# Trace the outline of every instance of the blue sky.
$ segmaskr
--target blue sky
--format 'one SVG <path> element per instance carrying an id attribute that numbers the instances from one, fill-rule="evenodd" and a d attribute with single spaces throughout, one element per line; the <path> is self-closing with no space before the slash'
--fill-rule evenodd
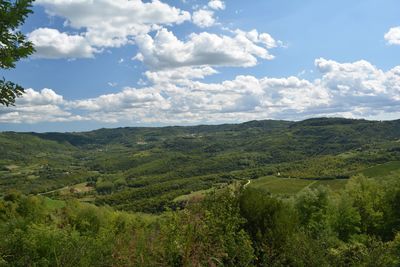
<path id="1" fill-rule="evenodd" d="M 373 119 L 400 119 L 400 33 L 399 2 L 386 0 L 322 1 L 311 0 L 219 1 L 178 0 L 174 1 L 82 0 L 36 0 L 32 14 L 21 29 L 36 46 L 38 52 L 29 59 L 20 61 L 15 69 L 0 74 L 28 88 L 26 94 L 18 100 L 15 107 L 0 107 L 0 130 L 33 131 L 75 131 L 95 129 L 100 127 L 211 124 L 259 119 L 276 119 L 297 120 L 320 116 L 334 116 Z"/>

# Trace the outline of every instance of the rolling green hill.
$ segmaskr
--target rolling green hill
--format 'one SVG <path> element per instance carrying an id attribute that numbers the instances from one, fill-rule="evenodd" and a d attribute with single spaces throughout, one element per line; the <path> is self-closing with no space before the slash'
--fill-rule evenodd
<path id="1" fill-rule="evenodd" d="M 336 179 L 343 179 L 379 164 L 400 160 L 400 121 L 373 121 L 332 118 L 317 118 L 299 122 L 279 121 L 252 121 L 240 124 L 206 125 L 182 127 L 101 129 L 89 132 L 69 133 L 18 133 L 8 132 L 0 133 L 0 194 L 4 194 L 7 190 L 18 189 L 25 193 L 44 194 L 58 198 L 75 198 L 100 204 L 108 204 L 120 209 L 153 212 L 158 212 L 177 205 L 173 200 L 180 196 L 239 180 L 253 179 L 266 176 L 277 176 L 278 181 L 273 190 L 277 188 L 292 192 L 287 181 L 278 186 L 280 179 L 287 178 L 295 178 L 306 185 L 311 182 L 300 180 L 325 180 L 325 184 Z M 78 190 L 73 185 L 87 183 L 88 189 Z M 60 189 L 70 185 L 70 194 L 60 194 Z"/>
<path id="2" fill-rule="evenodd" d="M 400 121 L 383 122 L 322 118 L 297 122 L 275 121 L 255 121 L 239 124 L 182 127 L 102 129 L 90 132 L 72 133 L 0 133 L 0 237 L 0 266 L 243 266 L 399 266 L 400 262 Z"/>

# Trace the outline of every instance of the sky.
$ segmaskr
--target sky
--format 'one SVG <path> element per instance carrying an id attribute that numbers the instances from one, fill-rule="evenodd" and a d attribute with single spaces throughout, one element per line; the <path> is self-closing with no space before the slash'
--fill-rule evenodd
<path id="1" fill-rule="evenodd" d="M 0 70 L 0 76 L 18 83 L 26 88 L 26 92 L 13 107 L 0 107 L 0 131 L 83 131 L 106 127 L 186 125 L 231 123 L 268 119 L 299 120 L 315 117 L 339 117 L 384 120 L 400 119 L 400 2 L 396 0 L 321 0 L 248 0 L 173 0 L 169 1 L 121 0 L 36 0 L 31 14 L 20 29 L 35 46 L 35 54 L 19 62 L 13 70 Z"/>

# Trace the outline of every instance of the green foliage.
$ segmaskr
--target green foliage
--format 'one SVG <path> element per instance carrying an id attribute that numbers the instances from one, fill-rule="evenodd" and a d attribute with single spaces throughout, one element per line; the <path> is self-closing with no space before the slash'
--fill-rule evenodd
<path id="1" fill-rule="evenodd" d="M 22 195 L 6 196 L 4 201 L 0 202 L 0 234 L 2 238 L 0 245 L 0 258 L 9 265 L 14 266 L 109 266 L 113 260 L 112 256 L 114 247 L 114 240 L 126 230 L 125 225 L 126 220 L 117 213 L 106 209 L 100 209 L 93 206 L 80 204 L 76 202 L 67 202 L 64 208 L 46 208 L 45 204 L 47 200 L 41 197 L 27 197 Z M 133 217 L 128 217 L 128 221 L 134 222 Z"/>
<path id="2" fill-rule="evenodd" d="M 22 95 L 24 91 L 24 88 L 20 86 L 19 85 L 9 81 L 7 81 L 3 78 L 4 79 L 0 79 L 0 105 L 7 105 L 5 106 L 11 105 L 15 102 L 15 98 L 16 98 Z"/>
<path id="3" fill-rule="evenodd" d="M 309 234 L 314 237 L 318 237 L 330 230 L 329 227 L 329 213 L 330 209 L 329 204 L 330 204 L 329 195 L 325 188 L 309 189 L 307 188 L 296 197 L 296 202 L 295 206 L 297 211 L 298 211 L 300 224 L 305 230 Z"/>
<path id="4" fill-rule="evenodd" d="M 225 191 L 211 193 L 203 202 L 194 204 L 187 209 L 181 212 L 173 214 L 169 217 L 162 228 L 162 232 L 166 232 L 165 244 L 168 266 L 199 266 L 212 265 L 216 266 L 220 265 L 225 266 L 249 266 L 253 258 L 253 251 L 249 237 L 242 227 L 244 220 L 240 217 L 237 193 L 225 189 Z"/>
<path id="5" fill-rule="evenodd" d="M 399 258 L 395 255 L 393 244 L 389 242 L 387 243 L 382 242 L 373 238 L 369 238 L 363 243 L 356 242 L 354 243 L 346 243 L 342 244 L 337 247 L 330 249 L 328 258 L 329 258 L 333 266 L 378 266 L 382 267 L 391 266 L 396 266 L 400 263 Z"/>
<path id="6" fill-rule="evenodd" d="M 160 213 L 169 208 L 175 208 L 184 205 L 185 199 L 178 203 L 173 199 L 195 192 L 212 188 L 218 188 L 222 184 L 228 185 L 238 180 L 253 180 L 249 186 L 265 188 L 272 193 L 288 196 L 295 195 L 307 187 L 316 188 L 320 185 L 325 185 L 336 191 L 341 190 L 350 177 L 360 172 L 373 172 L 376 178 L 400 171 L 396 163 L 400 158 L 400 146 L 397 141 L 400 137 L 400 122 L 373 122 L 361 120 L 327 119 L 322 118 L 296 122 L 272 121 L 256 121 L 233 125 L 151 128 L 130 128 L 104 129 L 80 133 L 0 133 L 0 196 L 13 187 L 26 193 L 41 194 L 64 200 L 74 198 L 102 205 L 106 204 L 122 210 L 153 212 Z M 88 182 L 90 188 L 94 189 L 97 181 L 97 190 L 73 190 L 84 182 Z M 66 193 L 67 186 L 72 192 Z"/>
<path id="7" fill-rule="evenodd" d="M 23 133 L 0 133 L 0 261 L 0 265 L 9 266 L 400 266 L 400 173 L 398 165 L 400 158 L 400 122 L 372 122 L 360 120 L 328 119 L 314 119 L 301 122 L 263 121 L 231 125 L 185 127 L 104 129 L 83 133 Z M 131 211 L 154 213 L 150 214 L 135 214 Z"/>
<path id="8" fill-rule="evenodd" d="M 15 62 L 30 55 L 34 52 L 33 44 L 25 39 L 26 38 L 18 29 L 24 22 L 28 14 L 32 13 L 31 8 L 33 0 L 20 0 L 16 1 L 4 0 L 0 0 L 0 68 L 4 69 L 15 68 Z M 13 105 L 16 97 L 21 96 L 24 91 L 22 87 L 12 82 L 7 81 L 3 78 L 0 82 L 0 105 Z"/>
<path id="9" fill-rule="evenodd" d="M 268 266 L 276 262 L 280 262 L 281 255 L 284 253 L 283 248 L 286 243 L 290 240 L 295 230 L 297 222 L 297 218 L 294 214 L 290 212 L 291 207 L 289 205 L 278 199 L 273 197 L 262 190 L 250 188 L 244 191 L 240 198 L 240 210 L 242 215 L 246 220 L 245 228 L 252 238 L 253 246 L 255 250 L 256 258 L 255 262 L 260 266 Z"/>
<path id="10" fill-rule="evenodd" d="M 339 239 L 346 241 L 350 240 L 353 236 L 359 234 L 361 231 L 360 227 L 361 225 L 361 217 L 358 211 L 354 206 L 353 199 L 345 195 L 338 200 L 336 213 L 333 218 L 333 225 L 335 232 L 337 232 Z"/>
<path id="11" fill-rule="evenodd" d="M 382 227 L 384 224 L 384 189 L 381 184 L 376 181 L 366 178 L 360 175 L 353 178 L 347 185 L 345 193 L 347 195 L 353 200 L 353 205 L 357 210 L 361 218 L 361 231 L 371 235 L 377 235 L 382 232 Z"/>
<path id="12" fill-rule="evenodd" d="M 202 199 L 192 199 L 183 210 L 168 211 L 158 217 L 117 211 L 110 208 L 99 207 L 74 200 L 56 203 L 43 196 L 27 196 L 15 191 L 7 193 L 0 202 L 0 264 L 7 266 L 398 266 L 400 262 L 400 235 L 398 230 L 400 219 L 398 196 L 400 191 L 398 176 L 376 181 L 360 176 L 351 179 L 346 190 L 334 193 L 322 188 L 304 190 L 299 195 L 288 198 L 282 198 L 258 188 L 229 187 L 211 192 Z M 371 194 L 374 187 L 378 188 L 378 197 Z"/>
<path id="13" fill-rule="evenodd" d="M 100 181 L 96 182 L 96 191 L 101 194 L 110 194 L 112 191 L 114 187 L 114 184 L 112 182 L 108 181 Z"/>

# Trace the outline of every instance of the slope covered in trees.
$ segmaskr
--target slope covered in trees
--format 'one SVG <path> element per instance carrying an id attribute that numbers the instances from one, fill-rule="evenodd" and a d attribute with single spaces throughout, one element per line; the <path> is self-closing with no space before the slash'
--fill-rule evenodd
<path id="1" fill-rule="evenodd" d="M 90 132 L 72 133 L 14 133 L 8 132 L 0 134 L 0 193 L 4 194 L 8 189 L 18 189 L 25 193 L 42 194 L 62 199 L 76 198 L 102 205 L 106 204 L 125 210 L 152 212 L 159 212 L 176 206 L 175 198 L 199 190 L 223 187 L 237 180 L 245 180 L 268 176 L 283 178 L 314 179 L 324 180 L 345 179 L 374 165 L 400 160 L 400 121 L 390 121 L 384 122 L 327 118 L 321 118 L 298 122 L 276 121 L 253 121 L 241 124 L 209 125 L 183 127 L 102 129 Z M 87 182 L 88 188 L 81 190 L 72 186 Z M 71 190 L 70 194 L 64 194 L 67 190 Z"/>
<path id="2" fill-rule="evenodd" d="M 182 127 L 101 129 L 96 131 L 77 133 L 0 133 L 0 266 L 400 266 L 400 121 L 376 122 L 372 121 L 322 118 L 298 122 L 276 121 L 255 121 L 239 124 Z"/>

